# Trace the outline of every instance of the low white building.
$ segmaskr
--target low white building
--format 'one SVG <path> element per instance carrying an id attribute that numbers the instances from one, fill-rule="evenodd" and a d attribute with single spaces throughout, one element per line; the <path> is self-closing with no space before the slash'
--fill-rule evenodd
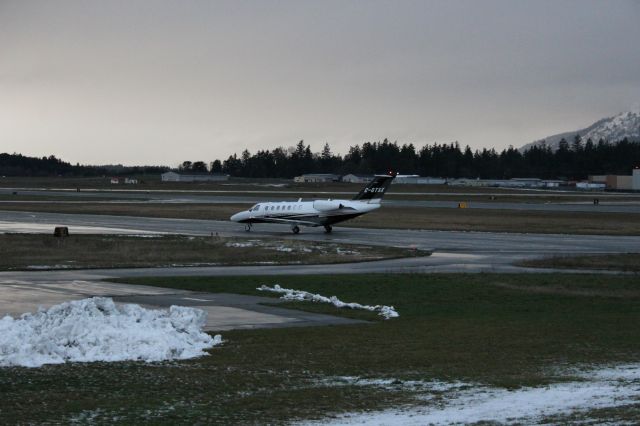
<path id="1" fill-rule="evenodd" d="M 499 186 L 502 181 L 482 179 L 459 178 L 457 179 L 451 179 L 447 181 L 447 184 L 453 186 L 461 186 L 480 187 Z"/>
<path id="2" fill-rule="evenodd" d="M 521 188 L 538 188 L 559 186 L 561 181 L 544 181 L 538 178 L 523 178 L 501 179 L 475 179 L 459 178 L 461 179 L 450 180 L 446 183 L 453 186 L 464 186 L 487 187 Z"/>
<path id="3" fill-rule="evenodd" d="M 447 180 L 443 178 L 431 177 L 424 177 L 416 175 L 408 175 L 404 176 L 397 176 L 392 183 L 399 184 L 424 184 L 428 185 L 433 184 L 443 184 L 447 183 Z"/>
<path id="4" fill-rule="evenodd" d="M 531 188 L 540 188 L 544 186 L 542 180 L 538 178 L 513 178 L 508 180 L 506 186 L 514 187 Z"/>
<path id="5" fill-rule="evenodd" d="M 138 180 L 134 178 L 125 178 L 124 183 L 127 184 L 138 184 Z"/>
<path id="6" fill-rule="evenodd" d="M 342 182 L 353 183 L 367 183 L 371 181 L 374 177 L 373 175 L 363 175 L 349 174 L 342 177 Z"/>
<path id="7" fill-rule="evenodd" d="M 229 179 L 229 175 L 215 174 L 183 174 L 170 171 L 161 174 L 161 180 L 164 182 L 210 182 L 225 181 Z"/>
<path id="8" fill-rule="evenodd" d="M 567 182 L 562 180 L 543 180 L 542 183 L 545 188 L 557 188 L 559 187 L 567 184 Z"/>
<path id="9" fill-rule="evenodd" d="M 294 178 L 294 182 L 302 183 L 305 182 L 319 183 L 328 182 L 339 182 L 341 178 L 341 175 L 329 174 L 304 174 Z"/>
<path id="10" fill-rule="evenodd" d="M 583 182 L 577 182 L 576 185 L 576 189 L 585 190 L 605 190 L 606 186 L 606 184 L 605 183 Z"/>

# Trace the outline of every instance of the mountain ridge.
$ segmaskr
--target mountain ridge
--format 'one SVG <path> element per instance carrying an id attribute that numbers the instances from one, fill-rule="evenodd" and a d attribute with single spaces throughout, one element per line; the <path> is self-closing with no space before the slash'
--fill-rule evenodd
<path id="1" fill-rule="evenodd" d="M 519 150 L 523 152 L 534 146 L 545 144 L 550 147 L 554 151 L 558 149 L 559 143 L 563 138 L 571 145 L 576 135 L 580 135 L 584 144 L 589 138 L 596 144 L 601 138 L 607 142 L 616 143 L 626 138 L 631 141 L 640 142 L 640 108 L 635 108 L 610 117 L 602 118 L 589 126 L 579 130 L 564 132 L 549 136 L 524 145 Z"/>

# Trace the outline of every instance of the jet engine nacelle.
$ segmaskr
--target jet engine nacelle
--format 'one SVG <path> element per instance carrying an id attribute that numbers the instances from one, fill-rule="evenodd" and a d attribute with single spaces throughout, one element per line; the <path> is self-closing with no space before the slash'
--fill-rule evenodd
<path id="1" fill-rule="evenodd" d="M 340 209 L 344 207 L 343 203 L 339 201 L 325 200 L 318 200 L 314 201 L 313 206 L 316 210 L 321 211 L 327 211 L 336 210 Z"/>

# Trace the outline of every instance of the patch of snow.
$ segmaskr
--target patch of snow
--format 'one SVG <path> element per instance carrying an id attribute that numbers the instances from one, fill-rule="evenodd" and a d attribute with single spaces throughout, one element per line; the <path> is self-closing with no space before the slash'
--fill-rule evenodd
<path id="1" fill-rule="evenodd" d="M 416 391 L 427 390 L 430 392 L 444 392 L 456 390 L 471 386 L 461 381 L 447 382 L 436 380 L 425 381 L 419 380 L 378 379 L 364 378 L 353 376 L 338 376 L 336 377 L 329 377 L 318 382 L 317 385 L 334 387 L 335 386 L 372 386 L 382 388 L 389 390 L 395 390 L 399 389 Z"/>
<path id="2" fill-rule="evenodd" d="M 415 385 L 421 382 L 407 382 L 412 390 L 416 390 L 426 406 L 364 413 L 346 414 L 321 423 L 339 425 L 366 424 L 388 425 L 392 424 L 415 425 L 431 424 L 436 425 L 464 424 L 482 422 L 513 424 L 528 424 L 541 422 L 545 417 L 574 415 L 594 410 L 636 404 L 640 401 L 640 365 L 626 365 L 583 372 L 578 375 L 583 380 L 554 384 L 541 387 L 526 387 L 514 390 L 509 390 L 458 382 L 450 384 L 436 381 L 423 383 L 422 387 Z M 393 385 L 394 381 L 369 379 L 348 378 L 347 383 L 387 387 Z M 433 394 L 437 394 L 440 398 L 434 399 Z"/>
<path id="3" fill-rule="evenodd" d="M 584 372 L 579 375 L 584 378 L 592 378 L 600 380 L 621 381 L 636 381 L 640 382 L 640 366 L 631 364 L 627 364 L 625 365 L 619 365 L 612 367 L 605 368 L 593 371 Z"/>
<path id="4" fill-rule="evenodd" d="M 67 269 L 72 267 L 72 265 L 63 265 L 57 264 L 55 265 L 30 265 L 26 266 L 26 269 L 33 270 L 43 270 L 62 269 Z"/>
<path id="5" fill-rule="evenodd" d="M 387 319 L 399 317 L 399 315 L 393 306 L 377 305 L 373 306 L 369 305 L 364 305 L 357 303 L 347 303 L 340 300 L 335 296 L 328 297 L 317 294 L 313 294 L 305 291 L 281 288 L 283 287 L 277 284 L 272 287 L 270 287 L 263 285 L 256 290 L 282 294 L 281 299 L 293 301 L 308 301 L 322 303 L 329 303 L 339 308 L 360 309 L 375 312 Z"/>
<path id="6" fill-rule="evenodd" d="M 293 250 L 293 248 L 284 246 L 277 246 L 273 248 L 273 249 L 280 252 L 292 252 Z"/>
<path id="7" fill-rule="evenodd" d="M 194 308 L 171 306 L 169 310 L 149 310 L 134 304 L 116 305 L 112 299 L 97 297 L 82 300 L 63 303 L 33 314 L 23 314 L 18 320 L 8 315 L 0 320 L 0 367 L 17 366 L 31 367 L 68 362 L 78 362 L 139 360 L 149 362 L 179 359 L 186 359 L 207 355 L 204 350 L 223 343 L 220 335 L 212 337 L 202 331 L 207 312 Z"/>
<path id="8" fill-rule="evenodd" d="M 359 253 L 358 251 L 352 250 L 345 250 L 338 247 L 336 249 L 336 253 L 342 255 L 358 255 Z"/>
<path id="9" fill-rule="evenodd" d="M 225 245 L 228 247 L 242 248 L 253 247 L 255 243 L 251 242 L 243 242 L 245 243 L 237 242 L 227 242 Z"/>

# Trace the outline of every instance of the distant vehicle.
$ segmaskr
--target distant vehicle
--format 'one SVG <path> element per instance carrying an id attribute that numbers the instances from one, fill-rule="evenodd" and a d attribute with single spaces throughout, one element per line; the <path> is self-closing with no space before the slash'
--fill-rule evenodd
<path id="1" fill-rule="evenodd" d="M 330 233 L 334 224 L 354 218 L 380 208 L 382 197 L 397 174 L 392 172 L 386 175 L 375 175 L 372 181 L 351 200 L 324 200 L 304 201 L 300 199 L 296 202 L 265 202 L 256 204 L 248 210 L 234 214 L 229 220 L 245 224 L 245 230 L 250 231 L 254 223 L 270 223 L 289 224 L 293 233 L 296 234 L 300 232 L 300 226 L 318 227 L 323 226 L 326 233 Z"/>

